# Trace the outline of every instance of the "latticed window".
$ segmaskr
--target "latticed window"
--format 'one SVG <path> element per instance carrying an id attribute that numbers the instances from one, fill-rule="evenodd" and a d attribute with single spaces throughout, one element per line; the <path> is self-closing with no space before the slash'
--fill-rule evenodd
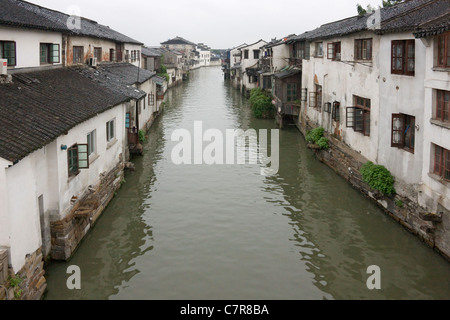
<path id="1" fill-rule="evenodd" d="M 347 114 L 346 116 L 347 128 L 353 128 L 355 132 L 361 132 L 366 136 L 370 136 L 370 121 L 371 99 L 362 98 L 354 95 L 354 102 L 355 106 L 351 107 L 347 107 Z"/>
<path id="2" fill-rule="evenodd" d="M 60 63 L 60 45 L 58 44 L 53 44 L 41 43 L 40 46 L 40 64 L 47 64 Z"/>
<path id="3" fill-rule="evenodd" d="M 80 170 L 89 168 L 89 154 L 88 156 L 89 149 L 88 144 L 76 144 L 68 149 L 68 170 L 69 176 L 73 176 L 79 174 Z"/>
<path id="4" fill-rule="evenodd" d="M 340 102 L 336 101 L 334 103 L 333 101 L 332 114 L 332 119 L 337 122 L 340 122 Z"/>
<path id="5" fill-rule="evenodd" d="M 391 55 L 392 59 L 391 66 L 391 74 L 397 74 L 414 76 L 415 72 L 415 40 L 397 40 L 392 42 Z"/>
<path id="6" fill-rule="evenodd" d="M 358 60 L 372 60 L 372 39 L 359 39 L 355 40 L 355 59 Z"/>
<path id="7" fill-rule="evenodd" d="M 287 101 L 290 102 L 295 102 L 297 99 L 297 84 L 295 83 L 288 83 L 287 86 Z"/>
<path id="8" fill-rule="evenodd" d="M 0 41 L 0 59 L 6 59 L 7 61 L 7 65 L 10 66 L 16 66 L 17 63 L 16 58 L 16 44 L 15 42 L 5 41 Z"/>
<path id="9" fill-rule="evenodd" d="M 83 63 L 84 61 L 84 47 L 80 46 L 74 46 L 73 49 L 73 63 Z"/>
<path id="10" fill-rule="evenodd" d="M 450 112 L 450 91 L 436 90 L 436 96 L 435 115 L 435 119 L 445 122 L 450 122 L 449 116 Z"/>
<path id="11" fill-rule="evenodd" d="M 415 117 L 409 115 L 401 114 L 393 114 L 392 119 L 391 146 L 404 149 L 410 152 L 414 153 L 415 145 Z"/>
<path id="12" fill-rule="evenodd" d="M 102 60 L 102 49 L 101 47 L 97 47 L 95 48 L 94 49 L 94 56 L 97 60 L 97 62 L 101 62 Z"/>
<path id="13" fill-rule="evenodd" d="M 437 49 L 438 52 L 437 57 L 437 66 L 446 68 L 450 67 L 450 32 L 443 35 L 438 36 L 437 39 L 437 44 L 438 42 Z"/>
<path id="14" fill-rule="evenodd" d="M 340 61 L 341 59 L 341 42 L 335 42 L 331 43 L 328 43 L 327 48 L 327 58 L 335 61 Z"/>
<path id="15" fill-rule="evenodd" d="M 441 177 L 446 181 L 450 181 L 450 151 L 437 145 L 434 145 L 434 169 L 433 173 Z"/>
<path id="16" fill-rule="evenodd" d="M 152 93 L 151 92 L 148 96 L 148 105 L 150 106 L 154 106 L 155 95 Z"/>

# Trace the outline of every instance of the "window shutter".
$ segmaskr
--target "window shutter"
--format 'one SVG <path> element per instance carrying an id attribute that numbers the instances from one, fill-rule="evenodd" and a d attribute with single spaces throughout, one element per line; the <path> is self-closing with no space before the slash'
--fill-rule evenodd
<path id="1" fill-rule="evenodd" d="M 310 44 L 311 43 L 307 42 L 305 44 L 305 60 L 310 60 Z"/>
<path id="2" fill-rule="evenodd" d="M 392 114 L 392 120 L 391 147 L 403 148 L 404 146 L 404 133 L 403 135 L 404 129 L 404 116 L 400 114 Z"/>
<path id="3" fill-rule="evenodd" d="M 332 119 L 336 121 L 340 121 L 340 103 L 336 101 L 333 103 L 332 118 Z"/>
<path id="4" fill-rule="evenodd" d="M 76 145 L 74 146 L 69 148 L 68 151 L 68 168 L 69 176 L 77 174 L 79 170 L 78 167 L 78 149 Z"/>
<path id="5" fill-rule="evenodd" d="M 88 144 L 79 144 L 77 145 L 78 157 L 78 169 L 89 169 L 89 158 L 88 151 L 89 153 Z"/>
<path id="6" fill-rule="evenodd" d="M 364 135 L 366 136 L 370 136 L 370 111 L 363 111 L 363 115 L 364 127 Z"/>
<path id="7" fill-rule="evenodd" d="M 330 59 L 334 59 L 334 44 L 332 43 L 328 43 L 327 46 L 327 58 Z"/>
<path id="8" fill-rule="evenodd" d="M 316 92 L 310 92 L 309 97 L 309 103 L 310 107 L 316 108 L 317 107 L 317 103 L 315 102 L 317 102 L 316 98 L 317 94 Z"/>
<path id="9" fill-rule="evenodd" d="M 364 109 L 356 108 L 354 114 L 354 128 L 355 132 L 358 132 L 365 133 L 365 124 L 366 122 Z"/>
<path id="10" fill-rule="evenodd" d="M 356 107 L 347 107 L 346 110 L 346 127 L 349 128 L 355 128 L 355 113 Z"/>
<path id="11" fill-rule="evenodd" d="M 58 44 L 53 44 L 49 47 L 51 47 L 51 63 L 59 63 L 60 61 L 60 45 Z"/>

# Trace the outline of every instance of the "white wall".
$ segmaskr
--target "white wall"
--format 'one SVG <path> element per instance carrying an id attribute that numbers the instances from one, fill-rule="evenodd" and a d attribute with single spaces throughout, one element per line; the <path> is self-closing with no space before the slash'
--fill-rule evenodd
<path id="1" fill-rule="evenodd" d="M 246 87 L 247 90 L 254 88 L 256 88 L 258 82 L 254 82 L 250 83 L 248 75 L 246 74 L 246 70 L 247 68 L 256 67 L 259 61 L 259 58 L 257 59 L 254 58 L 254 50 L 258 50 L 260 52 L 259 55 L 260 58 L 262 54 L 260 48 L 268 43 L 264 41 L 260 41 L 256 43 L 245 47 L 240 48 L 241 53 L 242 51 L 241 66 L 241 70 L 243 74 L 242 80 L 242 84 Z M 248 59 L 245 59 L 245 50 L 248 50 Z"/>
<path id="2" fill-rule="evenodd" d="M 288 66 L 289 64 L 289 60 L 290 54 L 289 49 L 289 45 L 283 44 L 281 44 L 276 46 L 272 47 L 273 53 L 272 63 L 274 70 L 275 73 Z"/>
<path id="3" fill-rule="evenodd" d="M 0 247 L 5 246 L 3 247 L 8 247 L 10 244 L 10 223 L 9 221 L 10 217 L 8 213 L 8 205 L 7 201 L 8 197 L 7 195 L 6 174 L 7 167 L 13 164 L 12 163 L 0 157 Z"/>
<path id="4" fill-rule="evenodd" d="M 101 173 L 106 173 L 113 169 L 118 163 L 120 154 L 125 155 L 126 140 L 125 127 L 125 121 L 126 105 L 122 104 L 100 114 L 96 117 L 89 120 L 77 126 L 70 131 L 68 135 L 57 138 L 57 146 L 65 145 L 70 148 L 73 144 L 82 144 L 87 143 L 87 134 L 96 129 L 96 144 L 97 142 L 96 155 L 90 157 L 90 168 L 86 170 L 81 170 L 80 175 L 69 177 L 68 170 L 68 152 L 59 148 L 57 149 L 58 181 L 59 188 L 58 193 L 60 195 L 59 202 L 59 210 L 60 218 L 63 218 L 70 210 L 72 206 L 70 201 L 73 196 L 80 198 L 88 191 L 87 187 L 91 185 L 94 186 L 99 182 Z M 115 138 L 112 142 L 107 142 L 106 133 L 106 122 L 115 119 Z"/>
<path id="5" fill-rule="evenodd" d="M 61 33 L 32 30 L 5 27 L 0 25 L 0 41 L 16 41 L 16 68 L 40 67 L 40 44 L 45 43 L 60 44 L 60 63 L 53 65 L 61 65 L 63 61 L 61 52 L 62 48 L 62 35 Z"/>
<path id="6" fill-rule="evenodd" d="M 436 95 L 435 90 L 441 90 L 450 91 L 450 80 L 448 71 L 444 71 L 437 69 L 434 70 L 434 64 L 436 40 L 431 38 L 416 41 L 423 43 L 426 53 L 425 64 L 425 79 L 424 83 L 425 89 L 425 94 L 423 107 L 424 111 L 423 136 L 423 166 L 421 174 L 422 181 L 421 192 L 419 195 L 419 204 L 436 212 L 439 203 L 450 211 L 450 183 L 441 181 L 433 174 L 434 156 L 432 144 L 438 145 L 450 151 L 450 123 L 445 126 L 440 126 L 430 121 L 433 117 L 433 112 L 436 102 Z"/>
<path id="7" fill-rule="evenodd" d="M 8 222 L 9 226 L 9 243 L 11 258 L 11 263 L 14 271 L 17 272 L 23 267 L 25 260 L 27 254 L 32 254 L 42 246 L 41 235 L 38 200 L 38 184 L 47 182 L 39 180 L 45 175 L 46 167 L 42 167 L 42 159 L 45 159 L 45 149 L 40 149 L 24 159 L 14 166 L 6 169 L 6 178 L 7 194 L 6 192 Z"/>
<path id="8" fill-rule="evenodd" d="M 415 40 L 415 76 L 391 74 L 391 44 L 393 40 L 411 40 L 415 38 L 411 33 L 384 34 L 381 38 L 379 57 L 380 65 L 379 95 L 380 99 L 379 137 L 378 162 L 386 167 L 396 178 L 397 182 L 416 185 L 420 183 L 423 163 L 424 119 L 424 106 L 425 52 L 425 47 L 421 40 Z M 415 149 L 414 153 L 409 152 L 402 149 L 391 147 L 392 114 L 397 114 L 399 113 L 414 116 L 418 129 L 415 130 Z"/>
<path id="9" fill-rule="evenodd" d="M 379 94 L 378 87 L 379 65 L 379 39 L 373 32 L 366 32 L 343 38 L 329 39 L 323 41 L 323 57 L 314 57 L 315 51 L 315 42 L 311 43 L 311 56 L 310 60 L 303 59 L 302 88 L 307 88 L 307 101 L 303 103 L 302 114 L 318 126 L 322 126 L 330 133 L 335 133 L 343 137 L 344 142 L 370 160 L 376 162 L 377 158 L 379 124 Z M 346 127 L 346 108 L 354 105 L 353 99 L 354 95 L 371 100 L 371 112 L 370 137 Z M 347 63 L 354 61 L 354 39 L 373 38 L 373 52 L 372 63 Z M 311 92 L 315 92 L 315 85 L 316 79 L 323 91 L 321 112 L 309 106 L 309 96 Z M 327 43 L 341 41 L 341 61 L 333 61 L 327 58 Z M 332 121 L 331 114 L 323 111 L 323 104 L 329 102 L 333 103 L 335 101 L 340 102 L 340 123 Z"/>

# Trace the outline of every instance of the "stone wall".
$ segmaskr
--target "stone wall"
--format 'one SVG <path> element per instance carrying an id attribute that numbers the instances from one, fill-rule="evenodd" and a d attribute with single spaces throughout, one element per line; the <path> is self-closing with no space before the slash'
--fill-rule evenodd
<path id="1" fill-rule="evenodd" d="M 396 221 L 402 225 L 412 233 L 419 237 L 432 248 L 437 251 L 450 261 L 450 250 L 449 245 L 446 240 L 450 232 L 448 223 L 449 215 L 442 212 L 436 213 L 431 213 L 425 208 L 420 207 L 416 201 L 412 200 L 410 195 L 405 195 L 385 196 L 371 189 L 369 185 L 363 181 L 360 169 L 368 160 L 360 154 L 344 143 L 337 137 L 331 135 L 327 135 L 330 147 L 328 150 L 320 150 L 312 148 L 318 160 L 324 163 L 349 182 L 351 186 L 358 190 L 372 200 L 390 216 Z M 308 120 L 303 119 L 296 125 L 305 137 L 307 132 L 315 128 Z"/>
<path id="2" fill-rule="evenodd" d="M 10 269 L 8 269 L 8 250 L 0 250 L 0 300 L 40 300 L 44 294 L 47 287 L 44 268 L 44 262 L 41 248 L 32 254 L 27 255 L 24 267 L 17 273 Z"/>
<path id="3" fill-rule="evenodd" d="M 82 240 L 89 230 L 96 222 L 106 207 L 112 199 L 124 180 L 124 165 L 121 161 L 115 168 L 108 173 L 102 174 L 98 185 L 91 188 L 89 193 L 75 203 L 69 214 L 63 220 L 51 222 L 51 241 L 52 247 L 50 256 L 54 260 L 60 260 L 67 261 L 74 253 Z"/>

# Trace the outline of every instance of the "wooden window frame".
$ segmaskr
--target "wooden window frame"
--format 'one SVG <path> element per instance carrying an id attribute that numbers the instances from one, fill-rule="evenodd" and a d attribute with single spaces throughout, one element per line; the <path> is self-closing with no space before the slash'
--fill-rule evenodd
<path id="1" fill-rule="evenodd" d="M 434 158 L 433 173 L 437 175 L 443 179 L 445 181 L 450 182 L 450 150 L 448 150 L 444 148 L 437 145 L 434 145 Z"/>
<path id="2" fill-rule="evenodd" d="M 110 62 L 116 62 L 117 57 L 117 53 L 115 49 L 110 49 Z"/>
<path id="3" fill-rule="evenodd" d="M 411 76 L 415 76 L 415 40 L 393 40 L 391 43 L 391 73 L 393 74 Z M 412 57 L 409 56 L 409 51 L 408 49 L 412 44 L 414 51 L 414 56 Z M 414 71 L 408 70 L 408 65 L 411 60 L 413 61 Z M 396 67 L 396 59 L 400 59 L 401 68 Z M 401 55 L 397 55 L 397 47 L 401 47 Z"/>
<path id="4" fill-rule="evenodd" d="M 244 59 L 249 59 L 249 50 L 244 50 Z"/>
<path id="5" fill-rule="evenodd" d="M 437 67 L 446 68 L 450 68 L 450 32 L 447 32 L 447 33 L 440 35 L 436 37 L 437 41 Z"/>
<path id="6" fill-rule="evenodd" d="M 107 142 L 109 142 L 113 141 L 116 137 L 116 130 L 115 119 L 112 119 L 106 123 L 106 134 Z M 112 128 L 111 126 L 112 123 Z"/>
<path id="7" fill-rule="evenodd" d="M 287 102 L 294 102 L 297 100 L 298 94 L 298 83 L 287 83 L 286 86 L 286 98 Z M 295 87 L 292 87 L 293 86 Z"/>
<path id="8" fill-rule="evenodd" d="M 155 97 L 154 93 L 150 93 L 148 96 L 148 105 L 150 106 L 154 106 L 154 103 Z"/>
<path id="9" fill-rule="evenodd" d="M 73 63 L 76 64 L 80 64 L 84 63 L 84 47 L 82 46 L 73 46 Z M 75 57 L 75 51 L 77 50 L 81 50 L 80 61 L 77 60 L 76 62 Z"/>
<path id="10" fill-rule="evenodd" d="M 436 90 L 436 100 L 434 114 L 434 119 L 437 120 L 448 123 L 450 122 L 450 91 L 440 90 Z M 447 105 L 446 104 L 446 95 L 448 96 Z"/>
<path id="11" fill-rule="evenodd" d="M 97 58 L 97 62 L 102 62 L 103 54 L 103 52 L 102 47 L 94 47 L 94 57 Z"/>
<path id="12" fill-rule="evenodd" d="M 89 149 L 88 144 L 76 144 L 71 147 L 67 150 L 68 160 L 68 171 L 69 177 L 78 175 L 82 169 L 89 169 L 89 158 L 88 151 Z M 75 170 L 71 169 L 74 168 Z"/>
<path id="13" fill-rule="evenodd" d="M 391 147 L 396 148 L 402 149 L 412 153 L 416 152 L 415 151 L 415 137 L 416 133 L 415 126 L 415 117 L 410 115 L 402 114 L 392 114 L 391 140 Z"/>
<path id="14" fill-rule="evenodd" d="M 253 58 L 255 59 L 259 59 L 260 57 L 260 50 L 253 50 Z"/>
<path id="15" fill-rule="evenodd" d="M 346 112 L 346 128 L 352 128 L 355 132 L 359 132 L 370 138 L 371 131 L 370 133 L 370 124 L 371 116 L 370 118 L 371 108 L 371 99 L 363 98 L 358 96 L 354 96 L 354 106 L 350 107 L 347 107 Z"/>
<path id="16" fill-rule="evenodd" d="M 327 58 L 333 61 L 341 61 L 341 43 L 339 40 L 338 42 L 334 42 L 330 43 L 327 44 Z"/>
<path id="17" fill-rule="evenodd" d="M 371 38 L 367 38 L 365 39 L 356 39 L 355 42 L 355 60 L 370 61 L 372 60 L 373 44 L 373 39 Z"/>
<path id="18" fill-rule="evenodd" d="M 323 42 L 315 42 L 315 57 L 322 58 L 323 58 L 324 54 L 323 47 Z M 319 54 L 319 47 L 321 44 L 321 54 Z"/>
<path id="19" fill-rule="evenodd" d="M 60 46 L 59 44 L 45 43 L 40 43 L 40 65 L 47 65 L 56 64 L 60 63 Z M 42 54 L 42 48 L 46 46 L 46 55 L 44 63 L 42 60 L 43 57 Z"/>
<path id="20" fill-rule="evenodd" d="M 0 41 L 1 47 L 1 58 L 7 60 L 7 66 L 9 67 L 13 67 L 17 66 L 17 46 L 15 41 Z M 13 49 L 8 50 L 5 48 L 5 44 L 13 45 Z"/>
<path id="21" fill-rule="evenodd" d="M 96 131 L 95 129 L 87 134 L 88 155 L 90 157 L 91 155 L 95 155 L 97 152 L 97 145 L 96 140 L 97 136 Z"/>
<path id="22" fill-rule="evenodd" d="M 337 121 L 335 122 L 340 122 L 340 102 L 336 101 L 334 103 L 333 101 L 332 114 L 332 120 Z"/>

